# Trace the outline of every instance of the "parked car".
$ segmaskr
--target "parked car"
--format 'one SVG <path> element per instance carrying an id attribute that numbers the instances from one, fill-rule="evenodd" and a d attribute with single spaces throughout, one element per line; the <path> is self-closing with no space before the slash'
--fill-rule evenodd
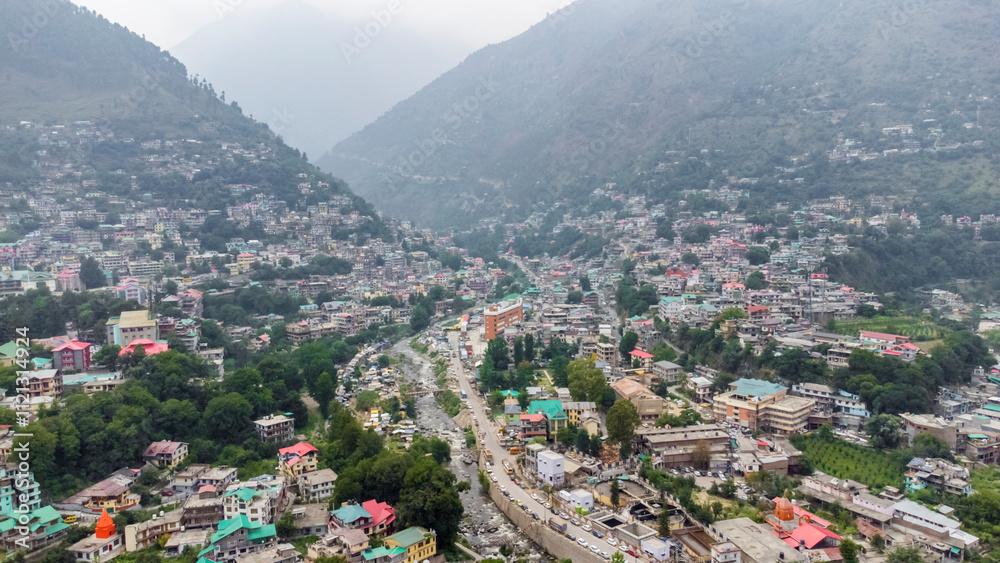
<path id="1" fill-rule="evenodd" d="M 593 529 L 592 534 L 599 539 L 600 539 L 604 536 L 603 535 L 599 530 L 594 530 Z"/>
<path id="2" fill-rule="evenodd" d="M 583 538 L 582 537 L 577 540 L 577 542 L 578 544 L 584 547 L 586 547 L 589 545 L 587 541 Z"/>
<path id="3" fill-rule="evenodd" d="M 576 539 L 572 534 L 566 532 L 565 537 L 571 540 L 572 541 Z"/>

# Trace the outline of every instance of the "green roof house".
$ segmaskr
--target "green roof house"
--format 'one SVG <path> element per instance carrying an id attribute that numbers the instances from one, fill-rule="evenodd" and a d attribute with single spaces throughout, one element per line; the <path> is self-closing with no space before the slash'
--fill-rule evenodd
<path id="1" fill-rule="evenodd" d="M 199 553 L 199 557 L 206 557 L 220 563 L 235 561 L 237 557 L 256 552 L 266 548 L 273 547 L 276 543 L 276 530 L 274 524 L 263 525 L 259 522 L 250 520 L 245 514 L 230 519 L 220 521 L 216 532 L 211 535 L 209 546 Z"/>
<path id="2" fill-rule="evenodd" d="M 543 414 L 546 418 L 548 428 L 549 436 L 554 436 L 559 430 L 568 426 L 568 417 L 562 407 L 562 402 L 558 400 L 536 400 L 530 402 L 528 408 L 528 414 Z"/>

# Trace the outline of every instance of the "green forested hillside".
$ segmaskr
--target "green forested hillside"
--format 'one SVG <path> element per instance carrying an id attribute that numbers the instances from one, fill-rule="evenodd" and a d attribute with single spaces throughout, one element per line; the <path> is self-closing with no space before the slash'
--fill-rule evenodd
<path id="1" fill-rule="evenodd" d="M 0 187 L 30 193 L 43 181 L 58 182 L 66 180 L 52 171 L 64 168 L 109 196 L 136 199 L 147 194 L 159 205 L 219 210 L 261 194 L 292 205 L 311 205 L 337 195 L 350 197 L 352 207 L 371 219 L 356 229 L 374 235 L 384 228 L 371 206 L 350 192 L 346 184 L 309 164 L 304 153 L 286 145 L 278 135 L 282 122 L 263 123 L 245 115 L 236 101 L 228 100 L 203 77 L 189 76 L 183 64 L 145 39 L 89 10 L 63 0 L 20 0 L 0 3 L 0 139 Z M 64 128 L 66 142 L 57 142 L 53 128 Z M 226 187 L 245 184 L 250 188 L 238 193 Z M 93 142 L 80 141 L 81 134 L 93 135 Z M 98 202 L 98 211 L 108 211 L 106 203 Z M 302 182 L 311 184 L 307 192 L 302 191 Z M 28 219 L 23 231 L 33 227 Z"/>
<path id="2" fill-rule="evenodd" d="M 517 38 L 483 49 L 357 134 L 339 144 L 319 163 L 392 212 L 446 224 L 559 199 L 579 199 L 610 180 L 625 190 L 664 199 L 682 189 L 708 187 L 742 177 L 757 177 L 762 199 L 805 199 L 828 193 L 903 190 L 912 181 L 931 192 L 947 186 L 952 193 L 995 193 L 992 177 L 993 130 L 999 113 L 994 101 L 1000 70 L 997 58 L 981 55 L 1000 49 L 1000 3 L 984 0 L 924 0 L 905 4 L 889 0 L 698 0 L 643 2 L 636 0 L 579 0 Z M 864 162 L 850 173 L 855 181 L 844 181 L 840 168 L 830 166 L 828 152 L 844 145 L 878 153 L 902 147 L 900 139 L 886 138 L 882 129 L 904 124 L 913 126 L 912 138 L 925 152 Z M 777 186 L 782 176 L 806 178 L 802 187 Z"/>

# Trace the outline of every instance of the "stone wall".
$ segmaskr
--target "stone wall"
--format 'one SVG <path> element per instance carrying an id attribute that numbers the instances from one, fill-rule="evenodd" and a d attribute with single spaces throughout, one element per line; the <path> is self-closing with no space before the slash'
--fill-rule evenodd
<path id="1" fill-rule="evenodd" d="M 607 563 L 602 557 L 581 546 L 550 527 L 545 516 L 539 513 L 540 520 L 535 520 L 509 498 L 503 495 L 496 483 L 490 482 L 490 497 L 502 512 L 519 528 L 520 532 L 544 548 L 547 552 L 560 559 L 569 558 L 575 563 Z M 479 467 L 485 471 L 485 456 L 480 456 Z"/>

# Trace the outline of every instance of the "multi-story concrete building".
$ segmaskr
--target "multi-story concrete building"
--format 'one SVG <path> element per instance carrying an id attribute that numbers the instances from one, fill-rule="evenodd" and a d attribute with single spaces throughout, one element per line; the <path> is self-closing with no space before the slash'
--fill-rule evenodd
<path id="1" fill-rule="evenodd" d="M 652 372 L 655 377 L 662 381 L 669 383 L 676 383 L 684 373 L 684 369 L 677 364 L 667 361 L 660 361 L 652 363 Z"/>
<path id="2" fill-rule="evenodd" d="M 244 516 L 239 516 L 234 518 L 220 521 L 216 532 L 211 535 L 209 546 L 199 553 L 199 557 L 206 557 L 218 563 L 225 562 L 235 562 L 242 556 L 273 547 L 276 543 L 276 532 L 274 524 L 265 525 L 251 521 Z"/>
<path id="3" fill-rule="evenodd" d="M 318 457 L 318 449 L 311 445 L 305 442 L 300 442 L 292 446 L 285 448 L 279 449 L 279 466 L 281 474 L 292 484 L 297 483 L 299 476 L 317 469 Z"/>
<path id="4" fill-rule="evenodd" d="M 63 377 L 60 371 L 56 369 L 47 369 L 28 372 L 24 372 L 21 377 L 27 378 L 28 383 L 26 395 L 30 398 L 47 397 L 52 397 L 57 399 L 62 396 L 63 390 Z"/>
<path id="5" fill-rule="evenodd" d="M 106 326 L 107 343 L 124 347 L 136 340 L 142 339 L 154 341 L 159 340 L 158 327 L 156 320 L 151 317 L 148 310 L 122 312 L 119 317 L 111 317 Z"/>
<path id="6" fill-rule="evenodd" d="M 913 438 L 920 434 L 925 433 L 930 434 L 944 441 L 953 451 L 957 448 L 959 437 L 958 429 L 956 425 L 928 414 L 916 414 L 902 413 L 900 417 L 903 426 L 903 430 L 907 437 L 908 443 L 912 443 Z"/>
<path id="7" fill-rule="evenodd" d="M 870 413 L 860 397 L 829 386 L 813 383 L 804 383 L 793 385 L 792 392 L 799 396 L 814 400 L 817 406 L 832 416 L 834 426 L 855 429 L 859 429 L 870 418 Z"/>
<path id="8" fill-rule="evenodd" d="M 301 475 L 298 480 L 299 495 L 307 502 L 318 502 L 326 499 L 333 495 L 335 482 L 337 478 L 337 474 L 333 470 L 326 468 Z"/>
<path id="9" fill-rule="evenodd" d="M 618 362 L 618 346 L 605 342 L 603 343 L 597 343 L 595 361 L 605 363 L 611 366 L 617 366 Z"/>
<path id="10" fill-rule="evenodd" d="M 523 301 L 520 299 L 510 301 L 506 301 L 487 307 L 483 313 L 484 319 L 485 340 L 491 340 L 503 334 L 504 330 L 508 327 L 523 321 Z"/>
<path id="11" fill-rule="evenodd" d="M 122 281 L 115 289 L 115 296 L 119 299 L 126 301 L 135 301 L 142 305 L 146 304 L 148 297 L 148 293 L 147 288 L 134 278 L 129 278 Z"/>
<path id="12" fill-rule="evenodd" d="M 654 466 L 668 468 L 693 467 L 699 464 L 698 456 L 707 453 L 709 470 L 724 470 L 728 468 L 730 447 L 730 439 L 727 431 L 719 425 L 706 424 L 693 426 L 672 428 L 637 428 L 635 439 L 635 452 L 652 456 Z M 700 447 L 703 453 L 695 454 Z"/>
<path id="13" fill-rule="evenodd" d="M 188 454 L 188 444 L 183 442 L 174 442 L 163 440 L 149 445 L 143 454 L 143 458 L 146 462 L 161 468 L 173 468 L 180 464 Z"/>
<path id="14" fill-rule="evenodd" d="M 961 497 L 971 495 L 973 491 L 969 479 L 970 474 L 968 469 L 962 466 L 950 463 L 945 460 L 935 458 L 927 459 L 915 457 L 908 463 L 905 478 L 907 492 L 914 493 L 919 490 L 930 489 L 938 494 L 948 494 Z"/>
<path id="15" fill-rule="evenodd" d="M 84 371 L 90 368 L 91 360 L 91 344 L 73 339 L 52 349 L 53 357 L 53 367 L 58 370 L 71 370 Z"/>
<path id="16" fill-rule="evenodd" d="M 264 442 L 269 442 L 284 443 L 292 440 L 294 436 L 294 419 L 289 415 L 292 413 L 283 413 L 285 414 L 269 415 L 255 421 L 255 426 L 259 439 Z"/>
<path id="17" fill-rule="evenodd" d="M 234 485 L 222 495 L 223 518 L 228 520 L 242 515 L 250 522 L 262 524 L 269 524 L 273 522 L 273 516 L 272 499 L 270 495 L 250 487 L 242 487 Z"/>
<path id="18" fill-rule="evenodd" d="M 568 425 L 568 416 L 563 410 L 561 401 L 557 400 L 538 400 L 529 402 L 528 414 L 544 414 L 548 428 L 549 437 L 554 439 L 555 436 L 560 430 Z"/>
<path id="19" fill-rule="evenodd" d="M 40 487 L 31 472 L 23 473 L 17 473 L 17 465 L 13 463 L 0 468 L 0 517 L 10 516 L 15 510 L 23 512 L 41 508 Z"/>
<path id="20" fill-rule="evenodd" d="M 565 472 L 564 467 L 565 461 L 563 455 L 547 450 L 537 453 L 537 475 L 540 480 L 545 483 L 552 486 L 557 486 L 562 485 L 565 481 Z"/>
<path id="21" fill-rule="evenodd" d="M 768 428 L 776 433 L 783 434 L 799 433 L 807 429 L 810 414 L 815 403 L 812 399 L 788 396 L 786 387 L 764 381 L 744 378 L 731 383 L 729 392 L 714 396 L 713 409 L 716 420 L 738 425 L 753 430 Z"/>
<path id="22" fill-rule="evenodd" d="M 436 555 L 436 532 L 418 527 L 410 527 L 385 538 L 384 545 L 387 549 L 401 548 L 406 550 L 405 563 L 418 563 Z"/>

